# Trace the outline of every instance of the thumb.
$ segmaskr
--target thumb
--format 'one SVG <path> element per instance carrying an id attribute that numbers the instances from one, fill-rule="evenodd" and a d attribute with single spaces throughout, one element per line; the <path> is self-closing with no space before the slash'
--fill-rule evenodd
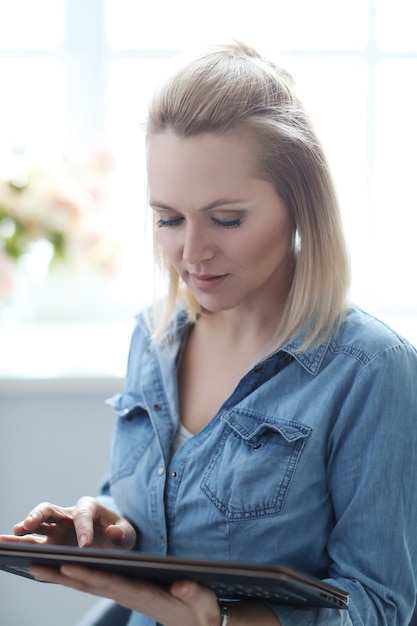
<path id="1" fill-rule="evenodd" d="M 128 550 L 133 548 L 136 542 L 136 532 L 129 522 L 123 518 L 122 518 L 115 524 L 108 525 L 106 529 L 106 535 L 109 541 L 114 545 L 123 549 L 127 549 Z"/>
<path id="2" fill-rule="evenodd" d="M 200 619 L 202 623 L 206 623 L 207 618 L 214 623 L 219 615 L 219 608 L 217 598 L 214 592 L 207 588 L 202 586 L 195 582 L 186 580 L 180 580 L 173 583 L 170 589 L 171 595 L 175 597 L 189 607 L 193 612 Z"/>
<path id="3" fill-rule="evenodd" d="M 186 580 L 176 580 L 172 585 L 170 589 L 170 593 L 175 597 L 180 600 L 186 603 L 192 603 L 195 598 L 198 597 L 198 593 L 200 586 L 196 583 Z"/>

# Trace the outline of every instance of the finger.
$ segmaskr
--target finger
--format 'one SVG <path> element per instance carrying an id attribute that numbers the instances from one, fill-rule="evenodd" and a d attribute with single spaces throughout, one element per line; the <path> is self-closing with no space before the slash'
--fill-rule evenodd
<path id="1" fill-rule="evenodd" d="M 13 528 L 13 534 L 19 537 L 30 534 L 32 531 L 25 528 L 24 521 L 17 523 Z"/>
<path id="2" fill-rule="evenodd" d="M 94 595 L 111 599 L 131 610 L 146 614 L 160 624 L 195 624 L 195 620 L 191 622 L 183 619 L 184 615 L 183 604 L 169 593 L 161 588 L 146 582 L 132 579 L 109 573 L 71 565 L 63 565 L 60 573 L 66 578 L 65 585 Z"/>
<path id="3" fill-rule="evenodd" d="M 179 581 L 174 582 L 170 590 L 171 594 L 182 602 L 190 609 L 195 616 L 197 624 L 201 618 L 203 624 L 207 619 L 215 623 L 219 615 L 219 608 L 216 595 L 210 589 L 203 587 L 197 583 L 192 581 Z"/>
<path id="4" fill-rule="evenodd" d="M 122 577 L 111 573 L 98 571 L 84 567 L 71 565 L 64 565 L 58 570 L 53 570 L 46 568 L 41 568 L 35 567 L 31 568 L 31 573 L 36 575 L 38 580 L 43 580 L 49 582 L 56 582 L 71 588 L 101 597 L 112 599 L 123 605 L 133 609 L 132 604 L 142 590 L 147 596 L 150 585 Z"/>
<path id="5" fill-rule="evenodd" d="M 131 581 L 128 579 L 112 573 L 95 570 L 80 566 L 68 565 L 63 565 L 55 576 L 60 575 L 64 577 L 66 585 L 100 596 L 107 597 L 111 599 L 116 599 L 120 600 L 123 595 L 125 595 Z"/>
<path id="6" fill-rule="evenodd" d="M 126 519 L 101 504 L 97 499 L 90 497 L 83 497 L 76 504 L 73 517 L 75 530 L 77 535 L 78 544 L 82 547 L 89 546 L 94 541 L 95 545 L 102 545 L 106 547 L 120 547 L 126 549 L 130 549 L 134 547 L 136 540 L 136 531 Z"/>
<path id="7" fill-rule="evenodd" d="M 126 541 L 125 532 L 124 534 L 123 529 L 120 525 L 114 524 L 110 524 L 106 529 L 106 534 L 110 542 L 114 545 L 119 547 L 123 547 L 123 546 Z"/>
<path id="8" fill-rule="evenodd" d="M 45 502 L 38 505 L 31 511 L 29 513 L 23 521 L 15 526 L 16 529 L 21 531 L 21 535 L 25 531 L 34 532 L 41 524 L 71 519 L 71 509 L 56 506 L 46 502 Z"/>
<path id="9" fill-rule="evenodd" d="M 52 536 L 54 533 L 56 528 L 56 524 L 50 524 L 42 523 L 37 527 L 33 530 L 28 530 L 24 527 L 22 523 L 16 525 L 13 529 L 14 534 L 18 537 L 29 536 L 33 533 L 40 535 L 47 536 Z"/>
<path id="10" fill-rule="evenodd" d="M 36 537 L 32 535 L 30 535 L 23 537 L 19 537 L 15 535 L 0 535 L 0 542 L 19 543 L 23 543 L 44 544 L 46 539 L 40 537 Z"/>
<path id="11" fill-rule="evenodd" d="M 31 573 L 39 580 L 58 583 L 74 589 L 101 597 L 109 598 L 130 609 L 147 615 L 158 623 L 170 625 L 194 626 L 199 623 L 218 623 L 219 611 L 216 598 L 213 593 L 187 581 L 183 583 L 184 587 L 178 593 L 181 599 L 157 586 L 141 581 L 135 580 L 112 574 L 72 565 L 63 565 L 59 571 L 36 567 L 31 568 Z M 203 598 L 203 606 L 198 605 Z"/>
<path id="12" fill-rule="evenodd" d="M 63 585 L 74 588 L 76 588 L 81 591 L 88 591 L 87 586 L 79 582 L 78 582 L 76 587 L 74 581 L 66 576 L 57 568 L 47 567 L 38 565 L 34 565 L 30 567 L 29 572 L 34 579 L 40 582 L 45 582 L 58 584 Z"/>
<path id="13" fill-rule="evenodd" d="M 100 517 L 102 506 L 95 498 L 89 497 L 86 496 L 78 500 L 74 508 L 73 519 L 76 534 L 79 547 L 86 547 L 92 545 L 94 538 L 94 521 Z"/>
<path id="14" fill-rule="evenodd" d="M 123 518 L 115 524 L 110 524 L 106 529 L 106 534 L 110 542 L 116 547 L 122 548 L 128 550 L 133 548 L 136 542 L 136 532 L 132 526 Z"/>

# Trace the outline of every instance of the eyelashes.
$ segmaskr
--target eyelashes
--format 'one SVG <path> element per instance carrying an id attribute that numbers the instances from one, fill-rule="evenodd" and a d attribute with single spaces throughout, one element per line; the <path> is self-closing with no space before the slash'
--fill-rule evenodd
<path id="1" fill-rule="evenodd" d="M 231 228 L 237 228 L 241 226 L 243 222 L 243 218 L 241 217 L 235 218 L 231 220 L 221 220 L 217 218 L 210 218 L 214 225 L 220 228 L 226 229 Z M 173 217 L 171 218 L 161 218 L 157 220 L 156 224 L 158 228 L 167 227 L 173 227 L 178 226 L 183 223 L 184 219 L 183 217 Z"/>
<path id="2" fill-rule="evenodd" d="M 169 227 L 176 226 L 182 223 L 183 219 L 183 218 L 179 217 L 177 218 L 164 218 L 166 219 L 161 218 L 156 221 L 156 223 L 157 227 L 161 228 L 162 227 Z"/>
<path id="3" fill-rule="evenodd" d="M 216 218 L 212 218 L 212 220 L 215 224 L 221 228 L 236 228 L 242 225 L 243 219 L 242 217 L 239 217 L 232 220 L 220 220 Z"/>

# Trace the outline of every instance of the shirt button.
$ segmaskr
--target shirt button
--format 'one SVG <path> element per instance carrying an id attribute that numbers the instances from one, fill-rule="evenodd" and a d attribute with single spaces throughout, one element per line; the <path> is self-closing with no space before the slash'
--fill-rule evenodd
<path id="1" fill-rule="evenodd" d="M 161 476 L 165 473 L 165 471 L 163 467 L 159 467 L 158 470 L 158 475 Z"/>
<path id="2" fill-rule="evenodd" d="M 177 471 L 173 471 L 171 475 L 174 479 L 175 478 L 177 477 Z"/>

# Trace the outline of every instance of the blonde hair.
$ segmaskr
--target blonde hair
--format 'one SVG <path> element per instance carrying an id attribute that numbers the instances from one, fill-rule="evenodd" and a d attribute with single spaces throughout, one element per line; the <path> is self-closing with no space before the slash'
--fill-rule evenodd
<path id="1" fill-rule="evenodd" d="M 185 138 L 204 132 L 223 133 L 239 131 L 250 137 L 255 148 L 253 158 L 256 174 L 274 185 L 277 192 L 286 202 L 292 212 L 296 229 L 297 250 L 294 276 L 283 316 L 278 322 L 271 352 L 303 330 L 302 351 L 310 348 L 327 338 L 342 322 L 345 314 L 349 279 L 349 265 L 337 198 L 325 154 L 303 105 L 296 94 L 292 78 L 286 70 L 260 56 L 257 51 L 239 42 L 228 45 L 214 47 L 175 73 L 155 95 L 150 105 L 147 126 L 147 137 L 170 130 L 180 137 Z M 169 291 L 158 333 L 165 328 L 177 304 L 183 304 L 191 321 L 195 321 L 201 309 L 189 288 L 181 284 L 177 273 L 167 260 L 155 237 L 155 258 L 167 274 Z"/>

